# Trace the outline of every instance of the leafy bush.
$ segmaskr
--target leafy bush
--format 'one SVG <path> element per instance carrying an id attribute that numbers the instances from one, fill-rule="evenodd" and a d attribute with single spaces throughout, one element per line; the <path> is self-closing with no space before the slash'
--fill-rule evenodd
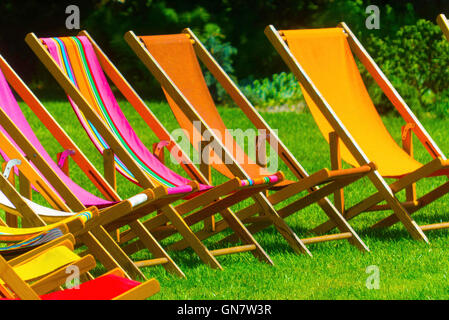
<path id="1" fill-rule="evenodd" d="M 278 74 L 274 74 L 271 78 L 266 78 L 252 81 L 251 83 L 242 87 L 242 91 L 251 102 L 257 107 L 262 109 L 275 110 L 279 109 L 284 110 L 298 111 L 302 110 L 304 105 L 302 93 L 298 82 L 292 73 L 287 73 L 283 72 Z"/>
<path id="2" fill-rule="evenodd" d="M 436 115 L 445 116 L 445 117 L 449 116 L 449 90 L 445 90 L 438 95 L 436 95 L 435 101 L 433 105 L 433 110 Z"/>
<path id="3" fill-rule="evenodd" d="M 369 40 L 369 51 L 375 53 L 375 60 L 399 92 L 414 111 L 418 112 L 433 112 L 437 115 L 442 115 L 448 113 L 441 108 L 445 107 L 441 104 L 445 98 L 438 97 L 449 89 L 449 44 L 443 37 L 442 33 L 438 26 L 428 21 L 420 19 L 413 25 L 403 26 L 391 37 L 381 39 L 371 36 Z M 370 92 L 375 99 L 375 103 L 385 110 L 391 110 L 392 106 L 374 85 L 370 85 Z"/>
<path id="4" fill-rule="evenodd" d="M 237 49 L 232 46 L 229 42 L 224 42 L 225 36 L 221 33 L 221 29 L 215 24 L 206 24 L 203 31 L 200 34 L 199 39 L 210 52 L 214 58 L 227 74 L 231 76 L 234 72 L 233 63 L 233 56 L 237 54 Z M 225 104 L 229 99 L 226 92 L 209 71 L 202 65 L 205 79 L 213 97 L 217 102 Z"/>

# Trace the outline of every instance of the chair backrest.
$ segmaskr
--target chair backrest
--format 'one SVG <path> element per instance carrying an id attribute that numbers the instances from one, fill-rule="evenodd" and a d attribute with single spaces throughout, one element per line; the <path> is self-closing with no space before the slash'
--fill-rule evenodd
<path id="1" fill-rule="evenodd" d="M 111 89 L 92 45 L 87 37 L 83 36 L 75 37 L 45 38 L 40 39 L 46 46 L 50 54 L 57 63 L 75 85 L 94 110 L 118 139 L 121 144 L 136 161 L 152 181 L 159 185 L 163 185 L 167 187 L 175 187 L 189 184 L 191 181 L 179 175 L 162 164 L 148 149 L 140 139 L 124 115 Z M 71 98 L 68 98 L 80 122 L 94 144 L 101 153 L 108 148 L 107 144 L 92 124 L 87 119 Z M 115 156 L 116 167 L 120 173 L 132 182 L 137 183 L 131 171 Z M 208 186 L 200 185 L 200 191 L 209 188 Z"/>
<path id="2" fill-rule="evenodd" d="M 415 160 L 404 151 L 393 138 L 385 126 L 372 101 L 364 84 L 344 32 L 342 28 L 329 28 L 325 29 L 299 30 L 281 30 L 291 52 L 310 78 L 313 83 L 346 128 L 369 159 L 376 164 L 380 173 L 386 177 L 398 177 L 418 169 L 422 164 Z M 304 88 L 303 93 L 307 104 L 323 136 L 328 140 L 332 128 Z M 343 159 L 351 165 L 357 166 L 357 162 L 346 147 L 342 145 L 341 154 Z"/>
<path id="3" fill-rule="evenodd" d="M 86 207 L 93 206 L 103 207 L 112 204 L 113 202 L 97 197 L 77 184 L 66 175 L 48 153 L 37 137 L 29 124 L 16 100 L 6 79 L 1 70 L 0 71 L 0 108 L 9 116 L 16 126 L 50 166 L 53 170 L 72 191 L 77 197 Z M 25 154 L 10 135 L 0 126 L 0 130 L 4 133 L 19 151 L 24 155 Z M 6 154 L 0 147 L 0 153 L 6 161 L 8 157 Z M 52 189 L 57 193 L 58 190 Z M 47 182 L 48 185 L 51 185 Z"/>
<path id="4" fill-rule="evenodd" d="M 187 34 L 180 34 L 151 36 L 140 36 L 139 38 L 144 44 L 146 48 L 157 61 L 160 66 L 170 79 L 194 107 L 201 117 L 206 123 L 221 139 L 222 144 L 230 151 L 239 164 L 252 179 L 257 177 L 271 174 L 266 169 L 258 165 L 254 160 L 250 158 L 234 139 L 227 128 L 216 107 L 206 83 L 193 47 L 190 39 Z M 189 136 L 190 141 L 194 148 L 198 149 L 202 136 L 191 121 L 184 113 L 170 96 L 164 91 L 168 102 L 181 128 L 184 129 Z M 235 177 L 216 154 L 213 154 L 211 159 L 213 167 L 224 175 L 230 178 Z"/>

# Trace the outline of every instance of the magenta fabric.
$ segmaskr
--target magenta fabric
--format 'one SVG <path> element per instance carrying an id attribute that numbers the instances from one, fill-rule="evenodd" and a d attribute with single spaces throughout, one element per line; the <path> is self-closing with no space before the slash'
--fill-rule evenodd
<path id="1" fill-rule="evenodd" d="M 192 186 L 188 185 L 182 185 L 184 186 L 173 187 L 167 188 L 167 194 L 172 195 L 181 193 L 185 193 L 192 192 L 193 190 Z"/>
<path id="2" fill-rule="evenodd" d="M 29 125 L 16 100 L 2 72 L 0 70 L 0 106 L 41 155 L 56 173 L 83 204 L 87 207 L 92 206 L 103 207 L 111 205 L 115 203 L 98 197 L 92 194 L 75 183 L 67 176 L 64 173 L 46 151 L 38 139 Z M 0 130 L 7 135 L 19 150 L 21 150 L 10 137 L 4 129 L 0 125 Z M 0 145 L 0 152 L 5 159 L 8 159 L 1 149 Z"/>

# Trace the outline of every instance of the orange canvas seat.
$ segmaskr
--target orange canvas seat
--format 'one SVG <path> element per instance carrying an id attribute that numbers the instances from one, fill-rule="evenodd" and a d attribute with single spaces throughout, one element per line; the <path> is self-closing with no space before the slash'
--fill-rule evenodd
<path id="1" fill-rule="evenodd" d="M 222 268 L 216 256 L 245 252 L 249 252 L 258 259 L 271 265 L 273 261 L 229 208 L 283 180 L 283 174 L 279 172 L 254 179 L 240 179 L 236 177 L 216 186 L 196 168 L 168 132 L 158 121 L 137 94 L 87 33 L 83 31 L 78 36 L 68 37 L 37 38 L 34 34 L 29 34 L 26 40 L 66 91 L 71 105 L 83 127 L 99 152 L 103 154 L 107 179 L 114 187 L 116 170 L 129 180 L 141 187 L 153 189 L 161 187 L 170 189 L 187 187 L 191 189 L 175 207 L 169 202 L 157 207 L 159 214 L 148 218 L 143 222 L 119 233 L 119 241 L 129 255 L 147 248 L 160 258 L 158 263 L 180 275 L 184 274 L 168 260 L 163 249 L 156 242 L 180 234 L 186 246 L 192 248 L 203 262 L 214 268 Z M 197 237 L 190 227 L 200 223 L 204 224 L 203 232 L 214 231 L 214 220 L 217 213 L 230 227 L 243 245 L 210 251 Z M 110 78 L 130 103 L 140 114 L 144 114 L 146 123 L 161 140 L 153 145 L 154 153 L 142 142 L 121 109 L 121 104 L 115 97 L 106 76 Z M 163 152 L 165 146 L 170 151 L 192 180 L 185 178 L 165 166 Z M 152 212 L 141 210 L 133 216 L 139 218 Z M 137 262 L 140 266 L 153 265 L 155 260 Z M 147 239 L 140 238 L 143 233 Z"/>
<path id="2" fill-rule="evenodd" d="M 174 35 L 154 36 L 142 36 L 140 38 L 164 71 L 182 92 L 208 126 L 218 133 L 227 150 L 232 150 L 234 158 L 239 160 L 239 164 L 251 178 L 269 175 L 270 171 L 259 165 L 244 152 L 229 132 L 218 111 L 212 98 L 198 63 L 194 49 L 189 39 L 186 34 L 172 34 Z M 197 150 L 203 136 L 195 128 L 192 122 L 164 89 L 164 93 L 171 108 L 181 128 L 187 131 L 192 144 Z M 213 167 L 228 178 L 232 178 L 235 176 L 215 153 L 211 161 Z"/>
<path id="3" fill-rule="evenodd" d="M 325 197 L 333 192 L 338 184 L 342 183 L 346 185 L 360 179 L 371 171 L 370 165 L 356 167 L 356 173 L 343 170 L 331 171 L 324 169 L 310 176 L 277 137 L 276 133 L 269 127 L 246 98 L 241 93 L 235 85 L 207 51 L 191 30 L 187 29 L 181 34 L 146 36 L 137 36 L 131 31 L 125 35 L 125 39 L 143 62 L 161 84 L 168 102 L 180 126 L 187 134 L 193 147 L 203 155 L 203 145 L 212 139 L 214 144 L 211 166 L 227 177 L 248 177 L 255 178 L 270 174 L 270 170 L 262 165 L 258 156 L 248 155 L 229 131 L 221 117 L 212 98 L 202 73 L 198 58 L 202 61 L 258 130 L 258 141 L 264 140 L 277 147 L 278 156 L 299 180 L 286 181 L 272 188 L 274 192 L 268 195 L 260 194 L 256 196 L 257 203 L 237 212 L 238 216 L 249 225 L 249 231 L 258 232 L 273 224 L 265 215 L 254 217 L 265 208 L 270 208 L 302 192 L 308 190 L 309 194 L 275 211 L 279 217 L 284 218 L 317 201 L 326 214 L 339 225 L 340 234 L 334 238 L 325 236 L 303 239 L 308 243 L 342 239 L 347 239 L 361 249 L 366 250 L 365 246 L 333 205 Z M 275 225 L 283 236 L 295 249 L 295 243 L 290 240 L 299 238 L 290 231 L 288 235 L 282 231 L 291 229 L 283 223 L 285 227 Z M 225 223 L 217 223 L 216 230 L 222 230 L 227 227 Z M 206 234 L 199 234 L 200 238 L 210 236 Z M 320 184 L 323 188 L 319 189 Z"/>
<path id="4" fill-rule="evenodd" d="M 324 138 L 329 142 L 332 134 L 342 141 L 339 155 L 333 155 L 342 159 L 349 164 L 355 166 L 371 162 L 375 163 L 377 169 L 368 175 L 378 192 L 359 203 L 345 210 L 345 218 L 350 219 L 365 211 L 386 210 L 392 209 L 396 213 L 379 222 L 376 226 L 386 226 L 401 221 L 414 238 L 427 241 L 424 230 L 444 228 L 449 225 L 441 223 L 419 227 L 409 215 L 449 192 L 449 184 L 446 183 L 418 198 L 414 183 L 421 178 L 449 174 L 449 162 L 418 120 L 379 68 L 358 41 L 346 25 L 342 23 L 339 27 L 307 30 L 288 30 L 278 31 L 269 25 L 264 32 L 299 81 L 307 104 Z M 385 126 L 366 89 L 354 58 L 353 51 L 401 115 L 405 122 L 402 131 L 403 147 L 399 146 Z M 413 159 L 412 134 L 413 132 L 434 159 L 425 165 Z M 315 229 L 320 232 L 326 232 L 334 227 L 333 223 L 328 222 Z M 406 202 L 402 203 L 396 198 L 395 193 L 406 189 Z M 389 186 L 383 178 L 396 178 L 397 180 Z M 387 205 L 377 205 L 385 200 Z"/>

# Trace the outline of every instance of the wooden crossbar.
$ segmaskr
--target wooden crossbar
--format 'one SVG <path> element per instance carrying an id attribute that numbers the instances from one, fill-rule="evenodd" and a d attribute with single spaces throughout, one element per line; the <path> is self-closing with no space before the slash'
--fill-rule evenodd
<path id="1" fill-rule="evenodd" d="M 339 240 L 343 239 L 347 239 L 352 237 L 352 234 L 348 232 L 346 233 L 342 233 L 326 235 L 308 238 L 303 238 L 302 241 L 307 244 L 317 243 L 322 242 Z"/>
<path id="2" fill-rule="evenodd" d="M 255 245 L 251 244 L 247 245 L 245 245 L 232 247 L 219 249 L 213 250 L 211 250 L 212 254 L 215 256 L 225 255 L 230 254 L 240 253 L 242 252 L 251 251 L 256 249 Z"/>

